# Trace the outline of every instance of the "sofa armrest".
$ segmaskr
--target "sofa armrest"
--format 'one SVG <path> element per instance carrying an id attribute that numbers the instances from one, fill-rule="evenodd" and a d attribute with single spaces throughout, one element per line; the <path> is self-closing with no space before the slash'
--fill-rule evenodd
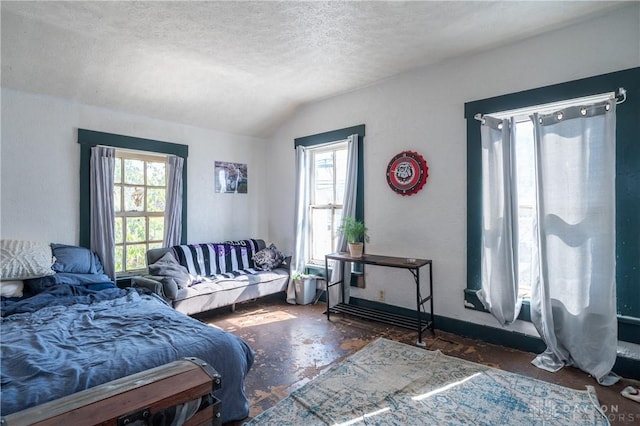
<path id="1" fill-rule="evenodd" d="M 152 276 L 149 275 L 145 276 L 132 278 L 133 287 L 139 287 L 147 289 L 167 300 L 174 300 L 177 295 L 178 287 L 175 280 L 170 277 L 158 276 Z"/>
<path id="2" fill-rule="evenodd" d="M 291 264 L 292 256 L 287 256 L 283 261 L 280 267 L 280 268 L 285 269 L 289 271 L 289 274 L 291 274 Z"/>

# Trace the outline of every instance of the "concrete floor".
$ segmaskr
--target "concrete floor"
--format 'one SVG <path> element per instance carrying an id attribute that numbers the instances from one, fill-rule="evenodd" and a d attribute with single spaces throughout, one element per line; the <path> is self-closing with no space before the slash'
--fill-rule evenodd
<path id="1" fill-rule="evenodd" d="M 246 379 L 246 391 L 250 401 L 250 418 L 273 406 L 293 391 L 325 371 L 331 364 L 354 353 L 370 342 L 380 337 L 415 345 L 417 332 L 410 330 L 336 314 L 328 321 L 323 313 L 325 306 L 321 303 L 314 305 L 288 305 L 281 294 L 238 305 L 234 313 L 227 307 L 199 316 L 200 320 L 233 333 L 246 340 L 255 351 L 255 362 Z M 594 386 L 602 408 L 612 424 L 619 425 L 640 424 L 640 404 L 621 396 L 620 391 L 628 385 L 638 386 L 639 382 L 624 379 L 610 387 L 599 386 L 591 376 L 575 368 L 567 367 L 556 373 L 551 373 L 537 368 L 530 363 L 535 354 L 498 346 L 436 330 L 434 337 L 428 331 L 424 339 L 427 349 L 434 350 L 438 349 L 445 354 L 572 388 L 584 390 L 586 385 Z"/>

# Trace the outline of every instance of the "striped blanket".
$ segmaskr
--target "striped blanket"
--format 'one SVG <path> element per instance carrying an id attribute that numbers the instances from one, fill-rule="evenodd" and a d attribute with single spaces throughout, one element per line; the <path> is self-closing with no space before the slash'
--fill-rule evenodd
<path id="1" fill-rule="evenodd" d="M 237 276 L 257 273 L 253 259 L 254 254 L 266 247 L 264 240 L 258 239 L 246 239 L 248 240 L 230 241 L 215 243 L 193 244 L 173 246 L 172 250 L 175 257 L 182 266 L 186 267 L 190 274 L 194 276 L 211 279 L 232 278 Z"/>

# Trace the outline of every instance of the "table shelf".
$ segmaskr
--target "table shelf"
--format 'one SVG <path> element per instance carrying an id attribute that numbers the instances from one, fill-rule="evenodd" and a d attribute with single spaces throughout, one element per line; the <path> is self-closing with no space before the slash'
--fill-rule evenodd
<path id="1" fill-rule="evenodd" d="M 385 312 L 378 309 L 369 308 L 350 304 L 341 303 L 330 308 L 332 313 L 340 313 L 352 315 L 360 318 L 384 323 L 412 330 L 416 330 L 418 326 L 417 319 L 401 315 Z M 419 327 L 423 330 L 430 329 L 432 328 L 432 322 L 425 319 L 421 319 Z"/>
<path id="2" fill-rule="evenodd" d="M 416 317 L 412 318 L 379 310 L 346 303 L 341 295 L 341 302 L 330 307 L 329 288 L 339 284 L 342 295 L 345 284 L 344 278 L 332 283 L 327 278 L 325 286 L 327 307 L 326 315 L 329 321 L 331 313 L 340 313 L 352 315 L 365 319 L 377 321 L 405 328 L 416 330 L 418 337 L 416 345 L 425 346 L 421 336 L 426 329 L 434 333 L 433 286 L 433 280 L 432 261 L 425 259 L 413 259 L 367 254 L 360 257 L 353 257 L 346 253 L 332 253 L 325 256 L 325 275 L 329 278 L 329 260 L 338 261 L 341 272 L 341 277 L 345 277 L 345 263 L 349 262 L 362 264 L 404 269 L 409 270 L 414 278 L 416 289 Z M 423 298 L 421 294 L 420 268 L 429 265 L 429 295 Z M 423 318 L 427 313 L 425 307 L 428 301 L 430 321 Z"/>

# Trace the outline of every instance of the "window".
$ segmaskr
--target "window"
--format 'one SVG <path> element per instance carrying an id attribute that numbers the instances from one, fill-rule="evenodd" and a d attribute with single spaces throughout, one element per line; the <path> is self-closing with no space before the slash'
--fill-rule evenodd
<path id="1" fill-rule="evenodd" d="M 534 112 L 543 113 L 550 113 L 574 105 L 588 104 L 614 95 L 614 93 L 585 97 L 541 105 L 537 105 L 515 110 L 493 113 L 489 115 L 501 119 L 513 117 L 514 121 L 513 142 L 514 148 L 516 183 L 513 193 L 517 205 L 518 255 L 518 282 L 519 294 L 525 299 L 529 299 L 533 280 L 535 275 L 534 271 L 538 250 L 538 244 L 535 232 L 537 225 L 536 187 L 534 137 L 534 127 L 530 117 Z"/>
<path id="2" fill-rule="evenodd" d="M 337 232 L 342 220 L 342 204 L 346 188 L 348 141 L 351 135 L 357 135 L 357 155 L 358 171 L 356 179 L 357 190 L 355 202 L 355 218 L 364 221 L 364 147 L 365 125 L 358 125 L 345 128 L 298 138 L 294 142 L 295 148 L 304 147 L 304 177 L 299 176 L 301 186 L 296 189 L 305 189 L 301 202 L 296 207 L 296 216 L 300 215 L 296 235 L 296 250 L 300 250 L 294 254 L 291 267 L 320 275 L 324 274 L 325 255 L 335 250 Z M 352 286 L 358 279 L 352 274 Z M 358 264 L 358 272 L 363 273 L 362 266 Z"/>
<path id="3" fill-rule="evenodd" d="M 79 181 L 80 189 L 79 228 L 79 246 L 91 248 L 90 197 L 90 168 L 91 148 L 99 145 L 110 146 L 130 154 L 135 151 L 142 152 L 150 156 L 151 163 L 166 161 L 167 155 L 171 154 L 183 158 L 184 162 L 182 173 L 183 192 L 182 207 L 182 232 L 181 243 L 186 243 L 187 237 L 187 173 L 188 146 L 186 145 L 95 131 L 83 129 L 78 129 L 78 142 L 80 146 L 80 177 Z M 162 245 L 162 232 L 155 230 L 152 224 L 152 229 L 145 228 L 145 232 L 153 234 L 152 239 L 147 241 L 153 248 L 159 241 Z M 162 185 L 148 185 L 153 190 Z M 124 205 L 124 201 L 120 199 L 120 209 Z M 121 240 L 124 252 L 124 235 Z M 124 180 L 120 182 L 122 188 Z M 159 216 L 160 212 L 153 212 Z M 142 262 L 143 268 L 146 262 Z M 155 195 L 151 195 L 152 200 Z"/>
<path id="4" fill-rule="evenodd" d="M 539 105 L 603 93 L 619 87 L 624 87 L 628 93 L 639 90 L 640 67 L 539 88 L 465 103 L 465 113 L 467 132 L 467 288 L 465 292 L 465 306 L 472 309 L 485 310 L 475 294 L 481 287 L 481 213 L 482 209 L 481 190 L 481 159 L 480 124 L 474 117 L 478 112 L 506 111 L 525 107 L 529 105 Z M 616 123 L 616 269 L 618 320 L 618 331 L 620 340 L 638 342 L 640 323 L 640 303 L 636 284 L 640 278 L 640 271 L 637 261 L 640 250 L 640 223 L 637 219 L 637 193 L 630 188 L 637 188 L 637 177 L 640 172 L 640 152 L 637 148 L 638 120 L 638 103 L 629 97 L 624 108 L 618 109 Z M 525 300 L 519 319 L 529 320 L 529 307 Z"/>
<path id="5" fill-rule="evenodd" d="M 533 125 L 531 121 L 527 120 L 518 120 L 515 125 L 515 142 L 517 181 L 518 231 L 518 258 L 519 280 L 519 292 L 523 298 L 529 298 L 533 276 L 533 262 L 536 256 L 537 244 L 535 235 L 536 209 L 535 180 Z"/>
<path id="6" fill-rule="evenodd" d="M 309 234 L 310 248 L 309 263 L 324 265 L 325 255 L 334 251 L 337 239 L 337 231 L 342 221 L 342 201 L 344 197 L 346 171 L 347 147 L 345 142 L 340 141 L 321 148 L 312 149 L 310 153 L 312 170 L 310 184 L 310 193 L 309 215 L 310 219 Z"/>
<path id="7" fill-rule="evenodd" d="M 144 270 L 146 266 L 146 253 L 147 249 L 163 247 L 164 215 L 167 177 L 166 156 L 154 156 L 146 153 L 117 150 L 114 177 L 115 237 L 115 271 L 119 274 Z"/>

